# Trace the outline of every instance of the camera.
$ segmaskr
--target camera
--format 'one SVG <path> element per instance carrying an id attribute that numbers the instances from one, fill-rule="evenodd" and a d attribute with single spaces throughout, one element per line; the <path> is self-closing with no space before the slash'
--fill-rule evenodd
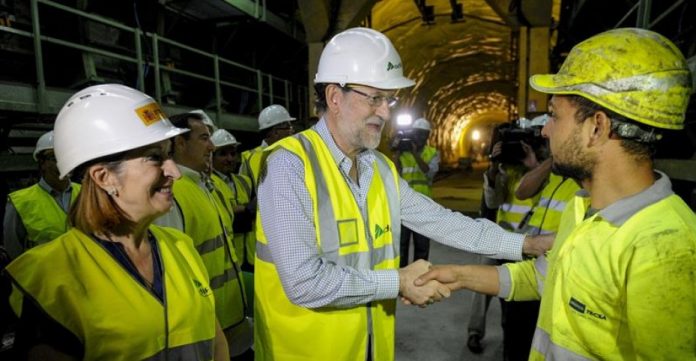
<path id="1" fill-rule="evenodd" d="M 501 142 L 501 152 L 495 157 L 491 158 L 492 161 L 508 164 L 522 164 L 526 154 L 522 146 L 522 142 L 528 144 L 535 152 L 545 144 L 545 141 L 541 135 L 541 129 L 534 127 L 523 128 L 515 125 L 498 129 L 499 136 L 497 141 Z"/>
<path id="2" fill-rule="evenodd" d="M 413 146 L 412 145 L 415 139 L 413 132 L 410 128 L 406 130 L 398 130 L 394 136 L 391 143 L 391 148 L 395 150 L 402 151 L 411 151 Z"/>

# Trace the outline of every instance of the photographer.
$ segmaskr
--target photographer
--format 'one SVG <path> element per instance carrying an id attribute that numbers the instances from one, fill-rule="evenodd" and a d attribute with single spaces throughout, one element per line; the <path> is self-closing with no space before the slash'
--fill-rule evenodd
<path id="1" fill-rule="evenodd" d="M 524 117 L 515 126 L 507 123 L 496 128 L 492 140 L 493 146 L 489 155 L 490 163 L 489 169 L 484 173 L 484 198 L 485 206 L 490 209 L 497 209 L 496 222 L 502 227 L 514 232 L 519 232 L 530 215 L 539 198 L 537 194 L 522 199 L 517 197 L 515 193 L 525 172 L 538 167 L 539 163 L 537 153 L 541 156 L 545 147 L 539 129 L 532 127 Z M 524 342 L 519 346 L 518 339 L 528 339 L 520 333 L 520 324 L 524 324 L 526 318 L 535 320 L 537 305 L 528 305 L 524 303 L 512 305 L 502 300 L 501 307 L 503 311 L 504 355 L 505 360 L 513 359 L 518 353 L 525 360 L 529 351 L 520 351 L 528 343 Z M 491 297 L 474 292 L 472 299 L 470 320 L 468 326 L 468 335 L 467 346 L 472 353 L 479 353 L 484 350 L 481 341 L 485 335 L 486 315 Z M 479 260 L 480 264 L 497 265 L 498 261 L 480 255 Z M 519 311 L 528 307 L 533 314 L 529 317 L 524 317 L 525 312 Z"/>
<path id="2" fill-rule="evenodd" d="M 432 182 L 439 168 L 440 156 L 438 150 L 426 144 L 431 131 L 431 124 L 425 118 L 420 118 L 415 121 L 406 136 L 402 133 L 398 133 L 395 144 L 395 164 L 402 178 L 416 191 L 428 197 L 432 197 Z M 404 267 L 408 264 L 411 234 L 413 235 L 414 251 L 413 260 L 421 259 L 428 260 L 430 239 L 402 226 L 400 244 L 400 267 Z"/>

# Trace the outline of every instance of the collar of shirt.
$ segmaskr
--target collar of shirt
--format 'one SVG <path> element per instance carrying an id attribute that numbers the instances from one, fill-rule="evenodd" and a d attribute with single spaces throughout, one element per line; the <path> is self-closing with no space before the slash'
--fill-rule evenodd
<path id="1" fill-rule="evenodd" d="M 329 130 L 324 117 L 322 117 L 318 123 L 312 128 L 318 133 L 329 149 L 334 159 L 341 169 L 347 174 L 353 164 L 350 158 L 344 154 L 336 144 Z M 367 149 L 359 153 L 356 158 L 361 165 L 368 166 L 375 160 L 375 156 L 372 150 Z"/>
<path id="2" fill-rule="evenodd" d="M 656 181 L 649 187 L 637 194 L 621 199 L 598 211 L 598 212 L 590 210 L 589 215 L 597 213 L 604 219 L 616 226 L 621 226 L 630 218 L 635 214 L 644 208 L 661 200 L 673 194 L 670 180 L 666 174 L 657 170 L 653 170 L 656 174 Z M 575 194 L 581 197 L 589 197 L 589 192 L 582 189 Z"/>
<path id="3" fill-rule="evenodd" d="M 177 164 L 178 167 L 182 175 L 191 178 L 195 183 L 204 188 L 206 188 L 205 180 L 202 173 L 187 167 L 180 164 Z"/>
<path id="4" fill-rule="evenodd" d="M 72 184 L 71 184 L 63 191 L 62 192 L 55 189 L 48 184 L 46 180 L 42 177 L 38 182 L 39 186 L 52 196 L 58 196 L 71 193 L 72 188 Z"/>
<path id="5" fill-rule="evenodd" d="M 232 181 L 231 176 L 229 176 L 223 173 L 216 170 L 213 170 L 214 174 L 215 174 L 222 179 L 227 183 L 231 182 Z"/>

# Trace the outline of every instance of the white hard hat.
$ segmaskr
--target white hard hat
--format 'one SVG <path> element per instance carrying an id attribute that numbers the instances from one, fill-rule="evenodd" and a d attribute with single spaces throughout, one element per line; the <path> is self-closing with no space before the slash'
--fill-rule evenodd
<path id="1" fill-rule="evenodd" d="M 232 145 L 240 145 L 241 143 L 237 141 L 235 137 L 225 129 L 219 129 L 214 131 L 210 138 L 215 147 L 218 148 L 225 146 Z"/>
<path id="2" fill-rule="evenodd" d="M 202 110 L 201 109 L 197 109 L 190 112 L 191 113 L 197 114 L 201 115 L 202 121 L 204 125 L 208 126 L 211 130 L 211 132 L 213 132 L 219 128 L 214 124 L 214 123 L 212 119 Z"/>
<path id="3" fill-rule="evenodd" d="M 403 76 L 402 60 L 391 42 L 384 34 L 369 28 L 352 28 L 335 35 L 325 47 L 321 54 L 314 83 L 337 83 L 343 86 L 347 84 L 358 84 L 381 89 L 399 89 L 413 86 L 415 82 Z"/>
<path id="4" fill-rule="evenodd" d="M 429 131 L 431 131 L 431 126 L 429 122 L 425 119 L 424 118 L 420 118 L 415 121 L 414 122 L 412 127 L 415 129 L 419 129 Z"/>
<path id="5" fill-rule="evenodd" d="M 33 153 L 33 160 L 38 161 L 37 157 L 40 152 L 45 150 L 49 150 L 54 148 L 54 131 L 50 131 L 43 134 L 37 141 L 35 149 Z"/>
<path id="6" fill-rule="evenodd" d="M 535 126 L 542 127 L 547 123 L 549 116 L 548 118 L 548 114 L 544 114 L 533 118 L 530 122 L 530 126 Z"/>
<path id="7" fill-rule="evenodd" d="M 263 109 L 259 115 L 258 119 L 259 123 L 259 130 L 267 129 L 271 127 L 285 122 L 294 121 L 296 118 L 290 116 L 289 112 L 282 106 L 273 104 Z"/>
<path id="8" fill-rule="evenodd" d="M 188 131 L 184 129 L 173 126 L 154 99 L 139 91 L 119 84 L 104 84 L 88 87 L 78 92 L 69 99 L 57 115 L 54 132 L 54 148 L 61 179 L 85 162 L 106 156 L 134 149 L 168 139 Z"/>

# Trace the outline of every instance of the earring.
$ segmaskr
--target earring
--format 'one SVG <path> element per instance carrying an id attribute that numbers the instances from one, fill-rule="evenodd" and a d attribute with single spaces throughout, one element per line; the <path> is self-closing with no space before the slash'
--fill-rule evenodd
<path id="1" fill-rule="evenodd" d="M 117 190 L 113 187 L 111 188 L 107 191 L 107 193 L 108 195 L 113 197 L 114 196 L 118 196 L 118 194 Z"/>

